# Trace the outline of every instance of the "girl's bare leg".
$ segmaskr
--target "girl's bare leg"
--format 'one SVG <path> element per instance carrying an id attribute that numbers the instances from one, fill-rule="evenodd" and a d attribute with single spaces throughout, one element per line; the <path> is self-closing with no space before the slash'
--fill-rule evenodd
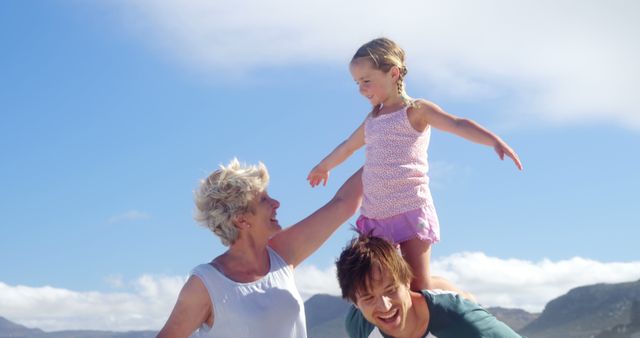
<path id="1" fill-rule="evenodd" d="M 414 238 L 400 244 L 400 248 L 403 256 L 411 268 L 414 276 L 410 286 L 413 291 L 440 289 L 450 291 L 457 293 L 466 298 L 475 302 L 475 297 L 470 293 L 461 290 L 445 279 L 441 277 L 431 275 L 430 270 L 431 242 L 421 240 L 418 238 Z"/>

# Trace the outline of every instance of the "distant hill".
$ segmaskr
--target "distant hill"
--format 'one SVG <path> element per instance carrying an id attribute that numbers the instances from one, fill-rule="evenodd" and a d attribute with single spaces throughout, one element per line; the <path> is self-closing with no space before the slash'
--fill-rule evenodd
<path id="1" fill-rule="evenodd" d="M 338 297 L 320 294 L 312 297 L 305 302 L 305 313 L 307 321 L 308 338 L 328 338 L 326 337 L 338 338 L 347 337 L 344 327 L 344 318 L 349 305 L 347 302 Z M 156 336 L 157 331 L 139 331 L 121 332 L 105 331 L 83 330 L 85 331 L 74 330 L 47 332 L 37 329 L 28 328 L 24 326 L 14 323 L 0 316 L 0 338 L 152 338 Z"/>
<path id="2" fill-rule="evenodd" d="M 34 337 L 37 338 L 153 338 L 157 335 L 157 331 L 133 331 L 123 332 L 103 331 L 81 330 L 77 330 L 73 331 L 59 331 L 46 333 L 46 335 L 42 336 Z"/>
<path id="3" fill-rule="evenodd" d="M 496 307 L 486 309 L 519 333 L 531 338 L 640 338 L 640 281 L 627 283 L 611 284 L 601 284 L 579 287 L 571 290 L 566 294 L 549 302 L 541 314 L 532 314 L 520 309 L 508 309 Z M 315 295 L 305 302 L 307 325 L 309 338 L 339 338 L 346 337 L 344 326 L 344 317 L 350 304 L 339 297 L 327 295 Z M 0 338 L 154 338 L 157 331 L 137 331 L 123 332 L 101 331 L 65 331 L 47 332 L 34 328 L 28 328 L 0 317 Z"/>
<path id="4" fill-rule="evenodd" d="M 39 329 L 32 329 L 12 322 L 0 316 L 0 338 L 152 338 L 156 336 L 157 332 L 155 331 L 137 331 L 121 332 L 103 331 L 81 330 L 75 330 L 48 332 L 43 331 Z"/>
<path id="5" fill-rule="evenodd" d="M 31 329 L 21 325 L 12 322 L 0 316 L 0 338 L 12 338 L 31 337 L 35 337 L 45 333 L 44 331 L 37 329 Z"/>
<path id="6" fill-rule="evenodd" d="M 541 314 L 533 314 L 520 309 L 507 309 L 498 307 L 486 308 L 495 316 L 518 332 L 530 338 L 640 338 L 640 281 L 627 283 L 590 285 L 572 289 L 568 293 L 549 302 Z M 348 303 L 338 297 L 323 295 L 318 295 L 311 298 L 305 303 L 308 323 L 309 338 L 336 337 L 345 337 L 344 326 L 344 315 L 348 307 Z"/>
<path id="7" fill-rule="evenodd" d="M 307 321 L 308 338 L 346 338 L 347 334 L 344 328 L 344 319 L 350 304 L 341 298 L 334 296 L 320 294 L 312 297 L 305 302 L 305 313 Z M 139 331 L 123 332 L 101 331 L 63 331 L 47 332 L 37 329 L 32 329 L 10 322 L 0 316 L 0 338 L 150 338 L 155 337 L 157 331 Z M 519 309 L 491 308 L 487 309 L 506 323 L 515 328 L 521 326 L 536 316 Z"/>
<path id="8" fill-rule="evenodd" d="M 516 309 L 497 307 L 491 307 L 486 309 L 491 313 L 498 319 L 506 324 L 514 330 L 517 331 L 521 329 L 530 323 L 538 317 L 540 313 L 530 313 L 524 310 L 520 309 Z"/>
<path id="9" fill-rule="evenodd" d="M 305 314 L 307 322 L 308 338 L 317 338 L 334 337 L 338 338 L 347 336 L 344 326 L 344 318 L 349 307 L 349 303 L 339 297 L 322 294 L 311 296 L 305 303 Z"/>
<path id="10" fill-rule="evenodd" d="M 604 330 L 594 338 L 640 338 L 640 301 L 633 301 L 630 312 L 630 322 L 626 324 L 617 325 L 611 328 Z"/>
<path id="11" fill-rule="evenodd" d="M 549 302 L 540 316 L 520 331 L 531 338 L 563 338 L 594 337 L 602 333 L 606 336 L 606 332 L 617 327 L 625 327 L 632 322 L 632 318 L 640 318 L 639 315 L 632 316 L 632 305 L 640 300 L 640 281 L 626 283 L 612 284 L 599 284 L 574 288 L 564 295 Z M 633 332 L 626 332 L 624 337 L 630 337 Z M 633 310 L 640 311 L 637 305 Z M 631 325 L 627 329 L 634 329 Z"/>
<path id="12" fill-rule="evenodd" d="M 308 333 L 309 338 L 343 337 L 347 337 L 344 327 L 344 319 L 350 304 L 339 297 L 327 295 L 315 295 L 305 302 Z M 537 318 L 539 314 L 532 314 L 520 309 L 511 309 L 496 307 L 486 309 L 492 314 L 515 330 L 519 330 Z"/>

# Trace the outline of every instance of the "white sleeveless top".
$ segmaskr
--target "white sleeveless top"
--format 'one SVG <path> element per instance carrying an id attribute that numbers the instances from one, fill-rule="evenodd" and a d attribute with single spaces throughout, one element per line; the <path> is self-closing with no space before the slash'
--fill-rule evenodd
<path id="1" fill-rule="evenodd" d="M 192 338 L 207 337 L 242 338 L 246 337 L 283 338 L 307 338 L 304 304 L 294 282 L 293 269 L 274 251 L 267 246 L 270 260 L 270 272 L 258 281 L 247 283 L 239 283 L 233 281 L 224 275 L 210 264 L 202 264 L 192 269 L 192 275 L 198 276 L 202 280 L 208 291 L 213 306 L 214 322 L 211 328 L 205 323 L 192 334 Z"/>

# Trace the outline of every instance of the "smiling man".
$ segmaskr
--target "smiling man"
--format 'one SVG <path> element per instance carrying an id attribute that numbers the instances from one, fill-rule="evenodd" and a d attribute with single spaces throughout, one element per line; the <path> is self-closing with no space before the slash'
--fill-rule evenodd
<path id="1" fill-rule="evenodd" d="M 350 300 L 353 304 L 346 317 L 346 328 L 351 338 L 368 338 L 376 326 L 384 337 L 413 338 L 426 337 L 430 334 L 440 338 L 471 338 L 480 337 L 503 338 L 518 338 L 522 337 L 477 304 L 450 292 L 441 293 L 424 290 L 420 292 L 410 291 L 409 286 L 412 276 L 410 268 L 391 243 L 376 237 L 362 236 L 352 240 L 348 246 L 344 249 L 336 263 L 338 278 L 343 298 Z"/>

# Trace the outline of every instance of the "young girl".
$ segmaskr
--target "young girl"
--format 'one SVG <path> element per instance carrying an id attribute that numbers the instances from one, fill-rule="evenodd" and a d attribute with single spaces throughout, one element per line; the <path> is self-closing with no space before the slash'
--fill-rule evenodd
<path id="1" fill-rule="evenodd" d="M 404 61 L 406 53 L 394 42 L 385 38 L 378 38 L 365 44 L 357 50 L 350 63 L 350 71 L 359 88 L 360 93 L 370 101 L 373 108 L 355 132 L 312 169 L 307 178 L 311 186 L 326 185 L 330 171 L 366 144 L 366 157 L 362 177 L 364 197 L 359 218 L 356 223 L 359 232 L 385 238 L 399 246 L 402 253 L 415 274 L 410 287 L 414 290 L 431 289 L 442 289 L 459 291 L 446 281 L 430 275 L 429 264 L 432 244 L 438 242 L 440 237 L 439 224 L 429 187 L 427 152 L 432 127 L 455 134 L 473 142 L 493 147 L 502 160 L 505 155 L 511 158 L 520 171 L 522 166 L 518 156 L 502 139 L 473 121 L 451 115 L 433 103 L 422 99 L 412 99 L 405 92 L 404 81 L 407 71 Z"/>

